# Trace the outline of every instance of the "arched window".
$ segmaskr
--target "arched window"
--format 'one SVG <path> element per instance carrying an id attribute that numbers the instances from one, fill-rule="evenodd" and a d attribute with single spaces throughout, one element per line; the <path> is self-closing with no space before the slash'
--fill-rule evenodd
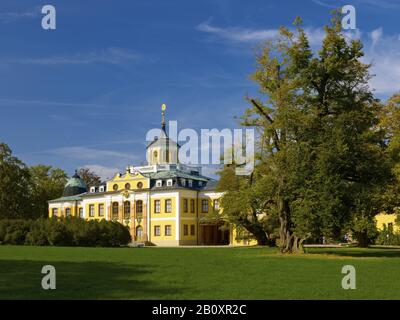
<path id="1" fill-rule="evenodd" d="M 141 215 L 143 212 L 143 202 L 142 200 L 138 200 L 137 202 L 136 200 L 136 214 Z"/>
<path id="2" fill-rule="evenodd" d="M 118 219 L 119 210 L 119 206 L 118 202 L 113 202 L 112 207 L 112 218 L 114 219 Z"/>
<path id="3" fill-rule="evenodd" d="M 138 226 L 137 228 L 136 226 L 136 234 L 137 240 L 141 240 L 141 239 L 143 236 L 143 230 L 142 226 Z"/>
<path id="4" fill-rule="evenodd" d="M 131 187 L 132 186 L 128 183 L 125 184 L 125 189 L 129 190 Z"/>
<path id="5" fill-rule="evenodd" d="M 130 214 L 131 210 L 130 207 L 130 203 L 129 201 L 125 201 L 124 204 L 124 219 L 130 219 Z"/>

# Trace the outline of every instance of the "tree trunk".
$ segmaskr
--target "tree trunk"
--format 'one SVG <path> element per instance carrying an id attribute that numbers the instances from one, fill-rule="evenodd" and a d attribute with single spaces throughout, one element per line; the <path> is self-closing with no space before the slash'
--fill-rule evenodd
<path id="1" fill-rule="evenodd" d="M 253 223 L 246 219 L 242 219 L 240 225 L 241 225 L 250 233 L 255 237 L 257 241 L 257 245 L 262 245 L 262 246 L 266 245 L 268 241 L 268 237 L 265 231 L 262 227 L 261 225 Z"/>
<path id="2" fill-rule="evenodd" d="M 369 240 L 366 232 L 360 232 L 356 234 L 357 242 L 358 242 L 358 246 L 364 248 L 368 247 L 369 243 Z"/>
<path id="3" fill-rule="evenodd" d="M 291 229 L 292 225 L 290 218 L 290 209 L 287 201 L 283 200 L 282 199 L 279 216 L 280 224 L 280 253 L 304 253 L 303 243 L 304 239 L 302 239 L 296 236 Z"/>
<path id="4" fill-rule="evenodd" d="M 257 245 L 265 246 L 267 244 L 268 240 L 268 238 L 265 232 L 261 227 L 255 226 L 249 226 L 247 229 L 249 232 L 253 234 L 257 241 Z"/>

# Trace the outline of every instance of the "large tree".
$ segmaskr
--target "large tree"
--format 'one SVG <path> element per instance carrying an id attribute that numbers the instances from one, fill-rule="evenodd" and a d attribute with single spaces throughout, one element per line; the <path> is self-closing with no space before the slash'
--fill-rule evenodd
<path id="1" fill-rule="evenodd" d="M 258 245 L 275 245 L 275 240 L 277 236 L 277 231 L 278 223 L 274 209 L 266 195 L 269 185 L 266 181 L 266 177 L 262 171 L 262 166 L 257 166 L 255 171 L 249 176 L 237 176 L 235 172 L 236 166 L 226 166 L 220 173 L 221 176 L 217 187 L 217 191 L 226 191 L 221 200 L 222 213 L 217 213 L 218 217 L 225 222 L 232 224 L 239 230 L 245 230 L 251 237 L 256 239 Z"/>
<path id="2" fill-rule="evenodd" d="M 29 171 L 25 164 L 20 160 L 12 155 L 12 152 L 8 145 L 4 143 L 0 143 L 0 218 L 20 218 L 31 217 L 32 214 L 29 197 L 29 177 L 30 179 Z"/>
<path id="3" fill-rule="evenodd" d="M 397 209 L 397 212 L 400 213 L 400 191 L 400 93 L 396 93 L 383 105 L 380 127 L 385 131 L 385 144 L 387 147 L 386 152 L 389 159 L 392 163 L 393 174 L 394 178 L 391 183 L 387 185 L 385 195 L 385 202 L 388 207 L 384 209 L 389 213 L 393 211 L 393 208 Z"/>
<path id="4" fill-rule="evenodd" d="M 93 186 L 98 186 L 100 183 L 101 185 L 101 177 L 96 174 L 95 172 L 88 168 L 80 168 L 77 173 L 84 181 L 88 187 Z"/>
<path id="5" fill-rule="evenodd" d="M 29 168 L 30 174 L 30 197 L 32 205 L 32 212 L 35 217 L 44 217 L 48 216 L 48 206 L 47 201 L 55 198 L 61 197 L 63 190 L 67 181 L 67 174 L 62 170 L 58 168 L 54 168 L 50 166 L 42 165 L 37 165 Z"/>
<path id="6" fill-rule="evenodd" d="M 281 27 L 279 40 L 264 45 L 257 57 L 257 68 L 252 77 L 259 85 L 264 98 L 250 99 L 251 105 L 243 117 L 243 124 L 257 127 L 260 131 L 257 166 L 262 167 L 264 178 L 263 202 L 274 206 L 280 221 L 280 249 L 282 253 L 301 252 L 303 241 L 311 236 L 322 236 L 336 238 L 342 235 L 346 227 L 352 230 L 363 246 L 367 243 L 369 227 L 374 217 L 384 205 L 381 195 L 386 183 L 391 179 L 390 165 L 385 154 L 384 134 L 379 128 L 380 105 L 374 98 L 368 85 L 369 75 L 369 65 L 363 64 L 360 59 L 363 55 L 361 42 L 357 40 L 348 41 L 342 33 L 340 19 L 335 15 L 331 25 L 325 27 L 325 37 L 317 54 L 310 48 L 305 31 L 300 27 L 301 21 L 297 19 L 295 33 Z M 227 190 L 225 197 L 230 197 L 231 191 Z"/>

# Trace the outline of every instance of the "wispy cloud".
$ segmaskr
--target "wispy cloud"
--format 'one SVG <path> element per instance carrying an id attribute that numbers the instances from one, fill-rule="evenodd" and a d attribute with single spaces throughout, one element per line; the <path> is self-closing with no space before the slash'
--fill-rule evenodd
<path id="1" fill-rule="evenodd" d="M 312 0 L 314 3 L 319 5 L 325 7 L 333 9 L 336 9 L 340 6 L 336 6 L 325 2 L 326 1 L 318 0 Z"/>
<path id="2" fill-rule="evenodd" d="M 218 39 L 221 39 L 229 42 L 238 43 L 259 43 L 265 41 L 274 40 L 278 38 L 280 33 L 279 29 L 275 28 L 269 29 L 255 29 L 240 27 L 219 27 L 212 25 L 210 20 L 208 20 L 203 22 L 196 26 L 196 30 L 210 34 L 214 36 Z M 324 30 L 321 28 L 314 28 L 308 27 L 304 29 L 307 34 L 311 45 L 319 44 L 322 40 L 324 36 Z"/>
<path id="3" fill-rule="evenodd" d="M 88 103 L 81 103 L 65 102 L 57 101 L 35 100 L 37 99 L 30 100 L 14 99 L 4 98 L 0 98 L 0 106 L 4 107 L 12 105 L 10 106 L 14 107 L 16 105 L 27 106 L 32 107 L 43 106 L 47 106 L 70 107 L 82 108 L 86 107 L 93 107 L 98 108 L 100 104 Z"/>
<path id="4" fill-rule="evenodd" d="M 85 168 L 89 169 L 95 173 L 99 176 L 100 176 L 103 181 L 110 179 L 117 173 L 121 170 L 115 167 L 108 167 L 96 164 L 89 164 L 91 165 L 86 165 L 82 168 Z"/>
<path id="5" fill-rule="evenodd" d="M 40 12 L 39 6 L 29 11 L 19 12 L 0 12 L 0 23 L 3 24 L 14 22 L 14 21 L 26 18 L 33 18 L 39 16 Z"/>
<path id="6" fill-rule="evenodd" d="M 365 49 L 365 56 L 363 60 L 368 63 L 372 63 L 371 72 L 375 75 L 370 82 L 371 87 L 376 90 L 377 93 L 385 95 L 400 91 L 400 39 L 399 35 L 385 35 L 382 28 L 378 28 L 369 33 L 364 41 Z"/>
<path id="7" fill-rule="evenodd" d="M 29 64 L 36 65 L 85 65 L 97 63 L 114 64 L 122 64 L 136 61 L 141 57 L 138 54 L 125 49 L 119 48 L 111 47 L 105 49 L 84 53 L 79 53 L 71 55 L 60 56 L 56 56 L 33 58 L 26 58 L 24 57 L 20 58 L 4 59 L 0 60 L 0 62 L 7 63 Z"/>
<path id="8" fill-rule="evenodd" d="M 211 25 L 210 20 L 200 23 L 196 28 L 197 30 L 211 34 L 215 35 L 223 39 L 238 42 L 258 42 L 262 41 L 276 39 L 279 35 L 279 30 L 275 29 L 257 30 L 238 27 L 230 27 L 224 28 Z"/>
<path id="9" fill-rule="evenodd" d="M 378 7 L 384 9 L 400 9 L 400 4 L 398 0 L 355 0 L 354 4 L 355 6 L 360 5 L 364 5 L 362 4 L 368 5 L 374 7 Z M 341 0 L 343 1 L 345 0 Z"/>
<path id="10" fill-rule="evenodd" d="M 132 160 L 133 158 L 132 154 L 114 151 L 91 148 L 79 146 L 73 146 L 71 147 L 62 147 L 47 151 L 46 153 L 54 155 L 65 158 L 69 158 L 81 160 L 97 160 L 102 159 L 104 160 L 109 159 L 128 160 Z"/>
<path id="11" fill-rule="evenodd" d="M 356 39 L 361 39 L 364 45 L 364 49 L 365 55 L 363 59 L 364 63 L 372 63 L 371 73 L 375 75 L 370 82 L 370 86 L 377 93 L 383 95 L 390 94 L 400 90 L 400 34 L 386 35 L 381 27 L 369 32 L 362 32 L 358 29 L 344 32 L 345 37 L 349 40 Z M 197 30 L 213 35 L 215 40 L 221 40 L 226 44 L 236 45 L 242 43 L 244 44 L 262 42 L 268 40 L 276 40 L 279 36 L 279 29 L 252 29 L 241 27 L 225 27 L 225 28 L 213 26 L 209 20 L 197 26 Z M 305 27 L 305 30 L 309 39 L 310 44 L 316 52 L 325 36 L 325 32 L 323 28 Z"/>
<path id="12" fill-rule="evenodd" d="M 388 9 L 398 9 L 400 8 L 400 4 L 398 0 L 353 0 L 351 4 L 356 7 L 364 5 L 377 8 Z M 336 9 L 341 7 L 347 4 L 349 4 L 349 0 L 342 0 L 336 1 L 335 5 L 331 4 L 328 0 L 312 0 L 314 3 L 327 8 Z"/>

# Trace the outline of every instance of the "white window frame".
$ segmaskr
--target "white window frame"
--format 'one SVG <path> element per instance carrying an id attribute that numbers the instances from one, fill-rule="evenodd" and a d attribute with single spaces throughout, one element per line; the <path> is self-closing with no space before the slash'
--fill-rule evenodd
<path id="1" fill-rule="evenodd" d="M 164 228 L 165 236 L 172 236 L 172 225 L 165 225 Z"/>
<path id="2" fill-rule="evenodd" d="M 100 186 L 99 188 L 99 192 L 104 192 L 104 186 Z"/>
<path id="3" fill-rule="evenodd" d="M 172 186 L 173 184 L 173 180 L 172 179 L 168 179 L 167 182 L 167 186 Z"/>
<path id="4" fill-rule="evenodd" d="M 161 201 L 160 199 L 156 199 L 155 201 L 154 199 L 154 213 L 161 213 Z"/>
<path id="5" fill-rule="evenodd" d="M 156 187 L 162 187 L 162 180 L 157 180 L 156 183 Z"/>
<path id="6" fill-rule="evenodd" d="M 95 206 L 94 204 L 90 204 L 89 207 L 89 217 L 94 217 L 95 215 Z"/>
<path id="7" fill-rule="evenodd" d="M 95 193 L 95 187 L 91 187 L 90 189 L 90 193 Z"/>

